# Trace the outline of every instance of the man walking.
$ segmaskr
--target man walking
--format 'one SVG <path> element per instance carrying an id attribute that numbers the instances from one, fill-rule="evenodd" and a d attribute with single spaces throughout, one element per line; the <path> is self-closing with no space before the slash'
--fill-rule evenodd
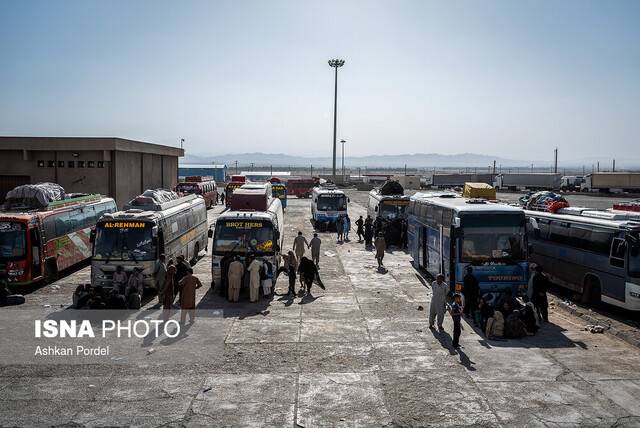
<path id="1" fill-rule="evenodd" d="M 295 254 L 297 259 L 300 260 L 302 256 L 304 256 L 305 252 L 305 248 L 309 245 L 306 239 L 303 235 L 301 231 L 299 231 L 298 234 L 294 240 L 293 245 L 293 250 Z"/>
<path id="2" fill-rule="evenodd" d="M 224 205 L 225 201 L 225 192 L 223 191 L 220 195 L 221 204 Z"/>
<path id="3" fill-rule="evenodd" d="M 176 272 L 175 279 L 174 283 L 177 284 L 185 277 L 190 267 L 188 263 L 185 260 L 184 256 L 182 255 L 178 255 L 176 259 L 177 261 L 176 268 Z"/>
<path id="4" fill-rule="evenodd" d="M 315 278 L 318 273 L 317 269 L 314 263 L 306 257 L 302 257 L 299 267 L 299 273 L 301 278 L 304 282 L 304 286 L 306 286 L 306 290 L 307 294 L 310 294 L 311 287 Z"/>
<path id="5" fill-rule="evenodd" d="M 448 286 L 444 280 L 445 278 L 443 274 L 438 274 L 435 281 L 431 282 L 432 294 L 429 315 L 429 328 L 434 329 L 434 322 L 437 316 L 438 327 L 442 332 L 445 311 L 446 297 L 448 290 Z"/>
<path id="6" fill-rule="evenodd" d="M 157 292 L 158 302 L 160 305 L 162 302 L 162 291 L 164 286 L 167 269 L 165 262 L 166 259 L 164 254 L 161 254 L 155 264 L 153 273 L 155 280 L 155 287 Z"/>
<path id="7" fill-rule="evenodd" d="M 479 293 L 479 285 L 478 281 L 473 274 L 473 269 L 471 266 L 467 266 L 465 275 L 463 279 L 463 292 L 465 300 L 464 305 L 464 313 L 467 318 L 473 317 L 475 323 L 475 317 L 474 315 L 477 308 Z"/>
<path id="8" fill-rule="evenodd" d="M 238 302 L 244 271 L 244 267 L 238 256 L 236 256 L 233 262 L 230 263 L 228 271 L 228 280 L 229 284 L 228 293 L 228 297 L 229 301 L 234 302 Z"/>
<path id="9" fill-rule="evenodd" d="M 360 215 L 358 221 L 357 219 L 355 223 L 357 227 L 357 231 L 356 232 L 358 236 L 358 243 L 362 242 L 364 235 L 364 221 L 362 215 Z"/>
<path id="10" fill-rule="evenodd" d="M 196 289 L 202 287 L 202 284 L 198 278 L 193 275 L 193 270 L 189 266 L 186 276 L 180 281 L 179 285 L 181 296 L 180 302 L 181 308 L 181 324 L 185 323 L 187 314 L 189 315 L 189 319 L 191 324 L 195 322 L 196 293 Z"/>
<path id="11" fill-rule="evenodd" d="M 383 260 L 386 249 L 386 242 L 383 234 L 381 232 L 376 238 L 375 242 L 376 254 L 376 259 L 378 263 L 378 267 L 379 269 L 383 268 Z"/>
<path id="12" fill-rule="evenodd" d="M 321 239 L 319 238 L 317 233 L 314 233 L 314 237 L 310 240 L 309 247 L 311 248 L 312 260 L 315 263 L 316 267 L 319 267 L 320 250 L 321 244 Z"/>

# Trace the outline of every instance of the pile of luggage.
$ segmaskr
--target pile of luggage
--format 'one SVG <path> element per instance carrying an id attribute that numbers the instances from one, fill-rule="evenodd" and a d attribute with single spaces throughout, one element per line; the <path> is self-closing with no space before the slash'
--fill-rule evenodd
<path id="1" fill-rule="evenodd" d="M 524 209 L 536 211 L 542 211 L 554 213 L 560 209 L 569 207 L 569 203 L 562 195 L 549 191 L 542 191 L 532 194 L 526 201 Z"/>
<path id="2" fill-rule="evenodd" d="M 382 195 L 388 196 L 391 195 L 404 195 L 404 189 L 402 185 L 398 181 L 392 180 L 388 180 L 380 187 L 379 192 Z"/>
<path id="3" fill-rule="evenodd" d="M 60 184 L 44 182 L 42 183 L 21 185 L 8 192 L 6 196 L 5 209 L 11 210 L 20 208 L 23 209 L 45 209 L 51 202 L 64 200 L 66 196 L 64 188 Z"/>

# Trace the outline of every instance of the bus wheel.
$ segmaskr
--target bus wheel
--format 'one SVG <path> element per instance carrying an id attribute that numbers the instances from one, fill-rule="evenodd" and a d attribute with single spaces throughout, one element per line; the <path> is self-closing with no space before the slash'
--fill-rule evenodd
<path id="1" fill-rule="evenodd" d="M 197 263 L 198 259 L 198 255 L 200 251 L 199 243 L 196 242 L 196 243 L 194 247 L 194 254 L 192 259 L 190 262 L 191 266 L 193 266 Z"/>
<path id="2" fill-rule="evenodd" d="M 599 279 L 592 276 L 588 276 L 585 280 L 581 301 L 581 303 L 590 304 L 599 304 L 601 301 L 601 287 Z"/>
<path id="3" fill-rule="evenodd" d="M 51 283 L 57 281 L 59 277 L 58 272 L 56 260 L 53 258 L 51 258 L 46 260 L 45 269 L 45 280 L 47 283 Z"/>

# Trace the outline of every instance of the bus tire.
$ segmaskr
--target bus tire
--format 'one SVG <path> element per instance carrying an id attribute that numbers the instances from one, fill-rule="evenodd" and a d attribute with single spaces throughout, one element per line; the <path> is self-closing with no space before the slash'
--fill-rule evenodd
<path id="1" fill-rule="evenodd" d="M 190 265 L 193 266 L 197 263 L 198 259 L 198 255 L 200 251 L 199 243 L 197 241 L 194 246 L 194 252 L 193 257 L 190 262 Z"/>
<path id="2" fill-rule="evenodd" d="M 45 263 L 45 282 L 50 283 L 57 281 L 59 277 L 57 265 L 55 258 L 48 258 Z"/>
<path id="3" fill-rule="evenodd" d="M 581 299 L 581 303 L 594 305 L 595 304 L 599 304 L 601 301 L 601 287 L 599 278 L 589 275 L 584 280 L 583 290 Z"/>

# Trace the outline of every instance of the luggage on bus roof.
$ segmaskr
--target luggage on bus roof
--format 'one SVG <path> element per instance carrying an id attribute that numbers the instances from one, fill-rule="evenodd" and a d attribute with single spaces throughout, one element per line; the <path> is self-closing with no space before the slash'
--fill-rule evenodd
<path id="1" fill-rule="evenodd" d="M 398 181 L 392 180 L 388 180 L 380 187 L 379 191 L 381 195 L 404 195 L 404 189 L 402 185 Z"/>
<path id="2" fill-rule="evenodd" d="M 55 183 L 44 182 L 42 183 L 21 185 L 8 192 L 6 196 L 6 204 L 8 207 L 20 205 L 35 209 L 40 208 L 46 208 L 51 202 L 65 200 L 65 191 L 63 187 Z"/>
<path id="3" fill-rule="evenodd" d="M 481 198 L 491 200 L 496 200 L 496 192 L 494 188 L 490 185 L 486 183 L 476 182 L 466 182 L 464 186 L 463 197 L 470 198 Z"/>

